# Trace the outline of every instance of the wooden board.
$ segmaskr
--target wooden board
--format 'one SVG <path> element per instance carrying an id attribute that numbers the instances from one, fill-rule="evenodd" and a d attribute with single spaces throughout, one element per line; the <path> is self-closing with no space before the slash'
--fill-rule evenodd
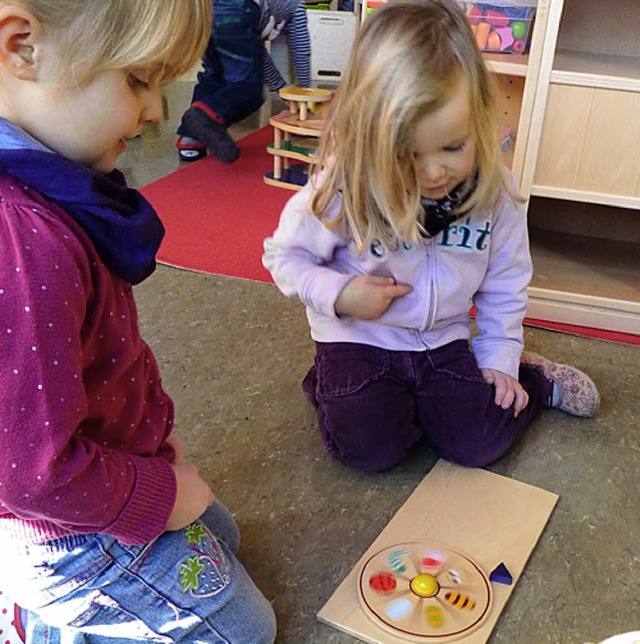
<path id="1" fill-rule="evenodd" d="M 309 114 L 305 120 L 300 120 L 298 114 L 292 114 L 288 111 L 284 111 L 269 118 L 269 124 L 275 128 L 301 136 L 320 136 L 324 123 L 324 118 L 322 114 Z"/>
<path id="2" fill-rule="evenodd" d="M 273 172 L 268 172 L 263 176 L 264 182 L 268 185 L 298 191 L 308 182 L 308 174 L 309 164 L 300 163 L 294 164 L 289 168 L 283 168 L 281 172 L 281 179 L 276 179 Z"/>
<path id="3" fill-rule="evenodd" d="M 279 156 L 283 158 L 289 158 L 301 161 L 307 163 L 316 156 L 319 139 L 311 137 L 294 137 L 288 141 L 282 141 L 282 147 L 277 148 L 271 143 L 267 148 L 267 152 L 274 156 Z"/>
<path id="4" fill-rule="evenodd" d="M 461 636 L 456 642 L 477 644 L 486 642 L 550 516 L 558 499 L 556 494 L 481 469 L 465 468 L 440 460 L 423 480 L 317 614 L 318 620 L 364 641 L 379 644 L 406 644 L 406 640 L 395 636 L 384 630 L 365 614 L 360 605 L 357 591 L 358 577 L 362 567 L 376 552 L 396 543 L 423 539 L 437 541 L 467 554 L 489 575 L 502 562 L 513 576 L 513 585 L 492 583 L 493 601 L 490 613 L 481 626 L 470 634 Z"/>

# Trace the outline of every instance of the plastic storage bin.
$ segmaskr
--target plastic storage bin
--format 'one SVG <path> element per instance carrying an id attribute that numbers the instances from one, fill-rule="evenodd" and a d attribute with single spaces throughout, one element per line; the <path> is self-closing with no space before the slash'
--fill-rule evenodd
<path id="1" fill-rule="evenodd" d="M 529 44 L 530 32 L 537 5 L 537 0 L 494 0 L 490 3 L 480 2 L 458 2 L 464 10 L 474 31 L 478 45 L 482 51 L 521 54 L 525 52 Z"/>
<path id="2" fill-rule="evenodd" d="M 350 53 L 357 26 L 356 14 L 352 12 L 338 11 L 308 10 L 307 15 L 308 26 L 311 43 L 311 79 L 317 81 L 339 82 L 342 78 Z"/>

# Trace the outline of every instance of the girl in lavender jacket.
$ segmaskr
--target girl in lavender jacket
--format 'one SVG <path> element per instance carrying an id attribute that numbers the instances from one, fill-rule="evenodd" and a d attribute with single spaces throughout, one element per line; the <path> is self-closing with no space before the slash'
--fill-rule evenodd
<path id="1" fill-rule="evenodd" d="M 500 154 L 493 83 L 464 14 L 448 0 L 387 3 L 367 18 L 356 39 L 349 64 L 326 123 L 315 173 L 308 184 L 287 203 L 274 236 L 265 240 L 263 261 L 284 295 L 299 297 L 306 306 L 312 337 L 317 345 L 315 361 L 302 386 L 317 411 L 319 427 L 327 451 L 340 462 L 366 470 L 383 470 L 397 464 L 415 443 L 425 441 L 444 458 L 467 466 L 482 466 L 500 457 L 516 442 L 536 413 L 549 405 L 583 418 L 595 415 L 599 402 L 596 386 L 582 371 L 523 351 L 522 321 L 527 308 L 527 289 L 532 273 L 524 208 Z M 469 311 L 474 306 L 477 332 L 474 338 Z"/>

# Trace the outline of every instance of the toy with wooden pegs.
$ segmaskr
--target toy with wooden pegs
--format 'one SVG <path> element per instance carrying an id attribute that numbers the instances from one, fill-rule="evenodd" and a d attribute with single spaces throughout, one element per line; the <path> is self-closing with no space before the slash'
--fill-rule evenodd
<path id="1" fill-rule="evenodd" d="M 513 590 L 558 498 L 556 494 L 477 468 L 466 468 L 439 460 L 362 556 L 317 614 L 320 621 L 369 644 L 486 644 L 502 610 Z"/>
<path id="2" fill-rule="evenodd" d="M 289 103 L 289 109 L 271 117 L 268 122 L 274 129 L 274 143 L 267 149 L 274 159 L 274 171 L 263 175 L 266 184 L 298 190 L 307 182 L 309 164 L 315 154 L 324 122 L 322 106 L 333 98 L 333 92 L 325 89 L 311 88 L 285 87 L 279 91 L 280 97 Z M 291 160 L 300 161 L 292 165 Z"/>
<path id="3" fill-rule="evenodd" d="M 422 541 L 396 544 L 377 552 L 364 564 L 359 575 L 358 592 L 361 605 L 366 614 L 381 627 L 396 636 L 414 642 L 446 642 L 457 638 L 478 628 L 488 616 L 492 601 L 492 590 L 488 578 L 479 566 L 465 555 L 448 547 L 432 542 Z"/>

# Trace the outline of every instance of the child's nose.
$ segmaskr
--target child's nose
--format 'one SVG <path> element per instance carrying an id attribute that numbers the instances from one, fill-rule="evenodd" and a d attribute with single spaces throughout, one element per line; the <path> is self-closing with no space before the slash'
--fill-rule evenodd
<path id="1" fill-rule="evenodd" d="M 423 163 L 420 167 L 420 172 L 422 175 L 422 180 L 432 184 L 440 179 L 444 176 L 444 166 L 440 163 L 433 161 L 427 163 Z"/>
<path id="2" fill-rule="evenodd" d="M 444 175 L 444 166 L 439 160 L 434 158 L 434 159 L 425 160 L 421 165 L 421 171 L 423 175 L 426 180 L 431 181 L 436 180 L 440 178 Z"/>
<path id="3" fill-rule="evenodd" d="M 163 108 L 162 99 L 159 90 L 154 90 L 149 92 L 142 111 L 141 117 L 141 121 L 145 123 L 158 123 L 161 121 L 163 114 Z"/>

